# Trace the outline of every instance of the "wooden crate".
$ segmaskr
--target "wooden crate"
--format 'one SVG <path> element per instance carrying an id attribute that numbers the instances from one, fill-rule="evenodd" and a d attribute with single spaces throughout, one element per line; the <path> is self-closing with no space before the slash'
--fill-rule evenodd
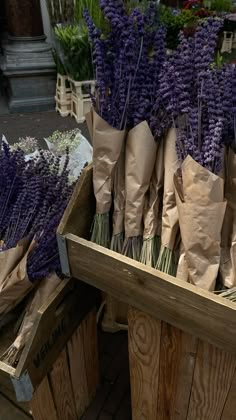
<path id="1" fill-rule="evenodd" d="M 72 91 L 71 98 L 71 116 L 74 117 L 77 123 L 81 123 L 85 121 L 85 115 L 90 111 L 91 107 L 91 94 L 94 94 L 95 90 L 95 81 L 86 81 L 80 82 L 70 79 L 71 87 Z"/>
<path id="2" fill-rule="evenodd" d="M 199 288 L 96 245 L 88 240 L 95 209 L 95 202 L 92 185 L 92 165 L 84 170 L 60 225 L 58 233 L 58 243 L 65 243 L 61 250 L 61 259 L 64 271 L 128 304 L 132 307 L 129 313 L 129 346 L 133 420 L 221 420 L 232 420 L 236 418 L 235 402 L 236 398 L 236 338 L 236 304 Z"/>
<path id="3" fill-rule="evenodd" d="M 63 76 L 59 74 L 57 75 L 56 96 L 55 94 L 56 107 L 56 111 L 59 112 L 62 117 L 65 117 L 71 115 L 71 94 L 72 96 L 71 85 L 68 76 Z"/>
<path id="4" fill-rule="evenodd" d="M 35 420 L 44 420 L 79 419 L 95 395 L 99 380 L 96 316 L 95 305 L 97 294 L 94 289 L 74 279 L 67 279 L 62 282 L 44 305 L 38 312 L 34 330 L 28 342 L 23 351 L 16 369 L 0 361 L 0 385 L 5 394 L 12 400 L 13 391 L 18 402 L 28 401 Z M 13 341 L 12 328 L 7 327 L 5 334 L 0 335 L 0 348 L 1 354 Z"/>

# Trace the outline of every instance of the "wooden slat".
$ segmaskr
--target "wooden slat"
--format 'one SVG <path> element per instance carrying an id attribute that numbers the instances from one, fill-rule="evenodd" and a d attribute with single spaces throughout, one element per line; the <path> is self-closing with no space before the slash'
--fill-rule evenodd
<path id="1" fill-rule="evenodd" d="M 189 403 L 191 392 L 196 358 L 198 341 L 195 337 L 182 332 L 181 335 L 181 349 L 179 361 L 179 367 L 177 385 L 176 397 L 174 403 L 172 403 L 172 416 L 173 420 L 183 420 L 187 418 Z"/>
<path id="2" fill-rule="evenodd" d="M 148 315 L 132 308 L 128 313 L 129 335 L 129 351 L 130 373 L 131 384 L 132 410 L 133 419 L 138 420 L 156 420 L 160 418 L 157 415 L 158 385 L 159 387 L 159 364 L 160 350 L 161 328 L 161 323 Z"/>
<path id="3" fill-rule="evenodd" d="M 93 307 L 95 303 L 96 291 L 90 287 L 88 290 L 86 285 L 72 279 L 65 284 L 60 286 L 60 291 L 52 295 L 47 303 L 38 313 L 35 323 L 35 327 L 31 337 L 25 348 L 16 370 L 15 374 L 18 378 L 27 368 L 34 390 L 49 371 L 61 351 L 64 347 L 76 328 L 87 314 Z"/>
<path id="4" fill-rule="evenodd" d="M 220 420 L 227 398 L 234 375 L 236 364 L 236 358 L 232 355 L 216 348 L 205 342 L 199 341 L 193 381 L 192 391 L 191 395 L 187 420 Z"/>
<path id="5" fill-rule="evenodd" d="M 17 420 L 30 420 L 31 417 L 27 415 L 16 407 L 10 402 L 4 396 L 0 394 L 0 419 L 3 420 L 12 420 L 16 419 Z"/>
<path id="6" fill-rule="evenodd" d="M 58 419 L 54 402 L 52 393 L 49 384 L 47 376 L 46 376 L 37 389 L 34 394 L 31 403 L 31 407 L 33 418 L 35 420 L 46 420 L 47 418 L 51 420 L 58 420 Z"/>
<path id="7" fill-rule="evenodd" d="M 155 318 L 160 319 L 188 333 L 192 334 L 228 351 L 236 353 L 236 342 L 235 338 L 236 324 L 236 304 L 190 284 L 186 283 L 125 257 L 71 234 L 66 235 L 68 246 L 68 252 L 70 265 L 73 276 L 96 287 L 112 295 L 118 299 L 149 314 Z"/>
<path id="8" fill-rule="evenodd" d="M 7 383 L 6 381 L 0 383 L 0 393 L 15 405 L 15 406 L 20 408 L 25 414 L 29 415 L 30 411 L 30 407 L 29 403 L 25 402 L 20 402 L 16 401 L 16 397 L 14 389 L 11 381 L 10 380 L 10 376 Z"/>
<path id="9" fill-rule="evenodd" d="M 96 394 L 100 378 L 98 354 L 97 329 L 96 318 L 96 314 L 95 310 L 90 312 L 81 325 L 82 329 L 83 344 L 84 348 L 85 362 L 87 381 L 89 401 L 91 401 Z"/>
<path id="10" fill-rule="evenodd" d="M 77 418 L 76 414 L 76 410 L 74 397 L 72 389 L 69 368 L 68 363 L 68 359 L 66 350 L 63 350 L 55 363 L 54 362 L 53 368 L 50 374 L 50 382 L 52 387 L 53 395 L 54 400 L 57 412 L 58 420 L 74 420 Z"/>
<path id="11" fill-rule="evenodd" d="M 89 397 L 87 379 L 86 373 L 85 358 L 83 340 L 82 325 L 80 325 L 76 332 L 73 335 L 67 346 L 68 350 L 70 370 L 71 379 L 73 392 L 75 401 L 76 411 L 77 417 L 81 418 L 89 404 Z"/>
<path id="12" fill-rule="evenodd" d="M 222 420 L 235 420 L 236 416 L 236 370 L 234 373 L 233 381 L 232 381 L 229 393 L 227 397 L 227 399 L 223 412 L 221 419 Z"/>
<path id="13" fill-rule="evenodd" d="M 197 348 L 197 340 L 177 329 L 163 322 L 162 325 L 161 340 L 160 363 L 160 373 L 158 395 L 158 420 L 164 420 L 168 419 L 175 420 L 185 420 L 187 416 L 188 412 L 189 401 L 191 393 L 192 382 L 194 371 L 195 359 Z"/>

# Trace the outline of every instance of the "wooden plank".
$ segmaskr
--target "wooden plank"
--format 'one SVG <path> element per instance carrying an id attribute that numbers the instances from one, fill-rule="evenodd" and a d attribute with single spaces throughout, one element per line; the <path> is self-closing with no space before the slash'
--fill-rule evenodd
<path id="1" fill-rule="evenodd" d="M 191 390 L 194 372 L 195 366 L 196 357 L 198 345 L 198 339 L 195 337 L 182 332 L 181 335 L 181 349 L 179 361 L 179 367 L 177 385 L 176 396 L 175 401 L 172 402 L 172 408 L 173 406 L 172 414 L 173 420 L 182 420 L 187 418 L 187 415 L 189 406 L 189 402 L 191 394 Z"/>
<path id="2" fill-rule="evenodd" d="M 86 285 L 72 279 L 65 284 L 60 286 L 59 291 L 55 292 L 44 307 L 39 312 L 35 324 L 35 328 L 30 339 L 25 348 L 16 370 L 15 374 L 18 378 L 27 368 L 34 390 L 41 381 L 46 376 L 50 369 L 76 328 L 95 304 L 96 294 L 96 290 L 92 288 L 88 289 Z"/>
<path id="3" fill-rule="evenodd" d="M 98 347 L 97 334 L 96 311 L 92 310 L 84 320 L 81 326 L 82 328 L 82 332 L 84 351 L 87 382 L 89 402 L 96 394 L 100 378 L 99 366 Z"/>
<path id="4" fill-rule="evenodd" d="M 7 399 L 2 395 L 0 393 L 0 419 L 3 420 L 11 420 L 15 419 L 20 420 L 29 420 L 31 417 L 27 415 L 16 407 Z"/>
<path id="5" fill-rule="evenodd" d="M 227 399 L 223 412 L 221 419 L 222 420 L 235 420 L 236 414 L 236 370 L 234 373 L 233 381 L 232 381 L 229 393 L 227 397 Z"/>
<path id="6" fill-rule="evenodd" d="M 111 384 L 105 382 L 99 389 L 94 400 L 92 402 L 88 409 L 82 418 L 82 420 L 93 420 L 97 419 L 97 418 L 101 412 L 105 402 L 109 397 L 109 396 L 111 389 Z"/>
<path id="7" fill-rule="evenodd" d="M 193 381 L 192 389 L 187 420 L 220 420 L 232 382 L 236 366 L 236 357 L 219 349 L 205 342 L 199 341 Z"/>
<path id="8" fill-rule="evenodd" d="M 13 386 L 9 377 L 9 382 L 8 380 L 7 384 L 5 380 L 4 383 L 0 383 L 0 393 L 17 407 L 21 409 L 21 411 L 25 412 L 25 414 L 29 415 L 30 413 L 30 407 L 29 403 L 25 402 L 20 402 L 16 401 L 16 397 L 15 392 L 13 388 Z"/>
<path id="9" fill-rule="evenodd" d="M 96 204 L 92 186 L 92 164 L 84 169 L 77 184 L 67 207 L 61 221 L 57 231 L 58 234 L 64 235 L 65 233 L 72 232 L 81 236 L 88 239 L 90 235 L 90 231 L 92 223 L 94 217 Z"/>
<path id="10" fill-rule="evenodd" d="M 129 390 L 130 386 L 129 373 L 129 371 L 124 369 L 122 370 L 121 370 L 120 374 L 115 383 L 113 384 L 109 398 L 106 402 L 102 410 L 111 415 L 115 415 L 115 414 L 119 408 L 123 399 Z"/>
<path id="11" fill-rule="evenodd" d="M 31 407 L 33 418 L 35 420 L 46 420 L 47 418 L 51 420 L 58 420 L 54 401 L 53 397 L 48 380 L 48 377 L 46 376 L 37 389 L 34 394 L 31 403 Z"/>
<path id="12" fill-rule="evenodd" d="M 63 350 L 55 363 L 54 363 L 49 379 L 52 387 L 53 395 L 57 412 L 58 420 L 75 420 L 77 417 L 74 397 L 72 389 L 71 381 L 68 363 L 68 359 L 66 350 Z"/>
<path id="13" fill-rule="evenodd" d="M 67 347 L 68 349 L 70 372 L 73 392 L 75 401 L 76 411 L 77 417 L 81 418 L 89 404 L 89 397 L 87 380 L 85 362 L 84 346 L 82 329 L 83 321 L 70 340 Z"/>
<path id="14" fill-rule="evenodd" d="M 157 414 L 158 387 L 159 385 L 159 366 L 160 350 L 161 328 L 161 323 L 148 315 L 135 309 L 130 309 L 128 313 L 129 337 L 129 351 L 130 373 L 131 386 L 132 408 L 132 415 L 135 420 L 154 420 L 158 419 Z"/>
<path id="15" fill-rule="evenodd" d="M 183 420 L 187 417 L 193 377 L 197 347 L 197 340 L 170 325 L 163 322 L 161 336 L 159 384 L 158 393 L 158 420 L 164 420 L 168 419 L 177 420 Z"/>
<path id="16" fill-rule="evenodd" d="M 67 234 L 67 238 L 69 259 L 72 275 L 91 285 L 112 295 L 119 300 L 123 301 L 156 318 L 164 321 L 186 332 L 209 342 L 228 351 L 236 353 L 236 342 L 235 338 L 236 324 L 236 304 L 197 287 L 172 277 L 125 257 L 71 234 Z"/>

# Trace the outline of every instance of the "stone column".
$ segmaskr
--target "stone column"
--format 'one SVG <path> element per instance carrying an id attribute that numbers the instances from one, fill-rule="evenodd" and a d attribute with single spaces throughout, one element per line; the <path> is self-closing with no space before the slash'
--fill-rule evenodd
<path id="1" fill-rule="evenodd" d="M 4 61 L 2 66 L 2 71 L 8 82 L 8 87 L 9 109 L 13 112 L 35 111 L 51 109 L 54 105 L 55 85 L 55 65 L 53 59 L 50 45 L 45 42 L 46 38 L 43 32 L 43 28 L 40 4 L 40 0 L 5 0 L 6 7 L 8 34 L 8 42 L 4 50 Z"/>

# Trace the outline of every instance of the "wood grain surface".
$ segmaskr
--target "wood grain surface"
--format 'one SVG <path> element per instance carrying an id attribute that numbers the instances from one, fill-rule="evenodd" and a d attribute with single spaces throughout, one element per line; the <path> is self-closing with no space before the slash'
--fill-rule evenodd
<path id="1" fill-rule="evenodd" d="M 159 372 L 160 350 L 161 328 L 161 323 L 148 315 L 132 308 L 128 311 L 129 337 L 129 355 L 130 371 L 131 385 L 132 407 L 133 420 L 156 420 L 160 418 L 157 415 L 158 388 L 159 384 Z"/>
<path id="2" fill-rule="evenodd" d="M 48 379 L 47 375 L 38 387 L 36 392 L 34 393 L 33 398 L 30 404 L 34 420 L 46 420 L 46 415 L 50 416 L 50 420 L 58 420 L 58 419 L 54 402 L 53 396 L 49 385 Z"/>
<path id="3" fill-rule="evenodd" d="M 50 379 L 56 408 L 58 417 L 58 420 L 75 420 L 77 416 L 76 415 L 76 410 L 74 397 L 72 389 L 70 374 L 68 364 L 68 358 L 66 350 L 63 350 L 57 360 L 54 364 L 52 370 L 50 374 Z"/>
<path id="4" fill-rule="evenodd" d="M 89 400 L 87 378 L 86 373 L 85 358 L 83 341 L 82 326 L 80 325 L 68 344 L 68 351 L 70 370 L 72 386 L 75 402 L 76 412 L 79 419 L 85 411 L 89 404 Z"/>
<path id="5" fill-rule="evenodd" d="M 82 326 L 82 334 L 84 350 L 85 362 L 87 382 L 89 401 L 95 396 L 99 382 L 100 378 L 99 366 L 98 351 L 97 333 L 96 314 L 96 310 L 90 312 L 83 322 L 81 326 Z"/>
<path id="6" fill-rule="evenodd" d="M 220 420 L 222 415 L 223 411 L 234 375 L 236 364 L 236 358 L 232 355 L 221 350 L 203 341 L 199 341 L 191 395 L 188 415 L 187 420 Z"/>
<path id="7" fill-rule="evenodd" d="M 236 354 L 236 342 L 235 338 L 236 324 L 236 304 L 214 295 L 214 294 L 155 270 L 135 261 L 80 238 L 72 234 L 67 234 L 67 238 L 69 261 L 73 277 L 77 278 L 106 292 L 118 299 L 156 318 L 164 321 L 188 333 L 205 340 L 232 353 Z M 206 323 L 206 314 L 209 321 Z"/>
<path id="8" fill-rule="evenodd" d="M 231 385 L 225 406 L 223 410 L 223 414 L 222 415 L 221 420 L 235 420 L 236 416 L 236 372 L 235 370 L 233 380 L 231 384 Z"/>

